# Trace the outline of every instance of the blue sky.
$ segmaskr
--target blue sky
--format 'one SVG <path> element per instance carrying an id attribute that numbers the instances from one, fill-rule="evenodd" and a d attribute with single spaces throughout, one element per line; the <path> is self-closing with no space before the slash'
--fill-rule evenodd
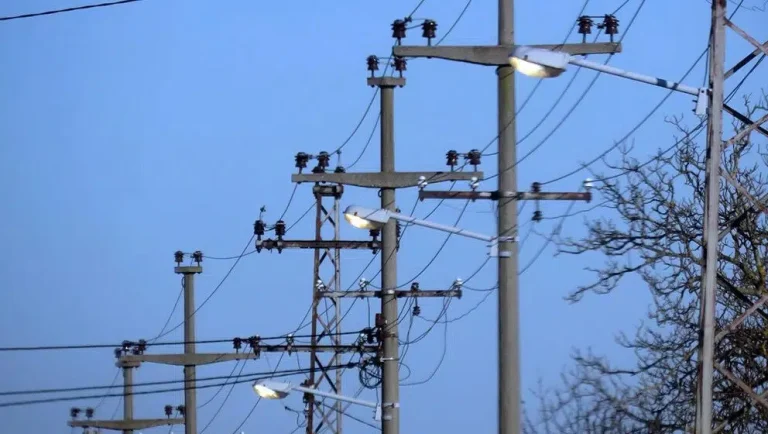
<path id="1" fill-rule="evenodd" d="M 0 23 L 0 95 L 0 191 L 3 197 L 0 266 L 5 281 L 0 296 L 0 346 L 116 342 L 154 337 L 163 325 L 178 294 L 179 278 L 173 272 L 172 252 L 200 250 L 213 257 L 240 253 L 262 205 L 267 207 L 266 221 L 278 219 L 292 191 L 293 154 L 336 150 L 358 121 L 374 90 L 365 86 L 365 57 L 389 54 L 391 21 L 409 13 L 418 1 L 362 2 L 289 2 L 148 0 L 130 5 Z M 524 388 L 556 384 L 573 348 L 592 348 L 622 363 L 633 357 L 617 348 L 613 338 L 618 331 L 631 331 L 643 318 L 650 299 L 640 282 L 628 282 L 612 297 L 588 297 L 579 305 L 569 305 L 561 298 L 591 276 L 582 268 L 602 262 L 602 257 L 555 257 L 550 245 L 521 278 L 521 324 Z M 447 342 L 446 356 L 435 376 L 424 385 L 401 388 L 402 432 L 490 432 L 495 428 L 496 298 L 468 292 L 450 305 L 449 318 L 479 307 L 449 326 L 447 336 L 440 325 L 408 351 L 409 381 L 425 379 L 438 363 Z M 396 90 L 397 167 L 401 170 L 444 170 L 444 152 L 484 147 L 494 135 L 496 102 L 494 69 L 434 60 L 411 60 L 405 88 Z M 581 97 L 594 73 L 583 71 L 555 110 L 518 149 L 521 156 L 550 134 L 573 104 L 581 100 L 576 110 L 519 168 L 519 188 L 557 177 L 592 159 L 635 126 L 664 96 L 666 91 L 615 77 L 602 77 Z M 296 328 L 311 302 L 312 253 L 306 251 L 247 255 L 197 317 L 199 339 L 281 335 Z M 707 46 L 709 4 L 703 0 L 646 2 L 611 65 L 677 80 Z M 109 385 L 116 371 L 111 349 L 0 354 L 0 390 Z M 558 0 L 517 2 L 517 43 L 561 43 L 581 8 L 582 2 Z M 456 277 L 467 277 L 485 260 L 483 243 L 454 238 L 418 280 L 423 288 L 447 288 Z M 64 432 L 69 406 L 96 406 L 97 400 L 0 409 L 0 417 L 9 431 Z M 675 94 L 634 136 L 634 155 L 641 159 L 673 142 L 663 115 L 691 113 L 690 97 Z M 496 41 L 496 2 L 475 0 L 445 44 L 488 44 Z M 445 238 L 442 234 L 411 227 L 399 255 L 400 282 L 422 270 Z M 574 72 L 544 83 L 519 117 L 518 133 L 521 138 L 546 114 Z M 241 431 L 292 432 L 296 416 L 275 402 L 261 402 Z M 237 386 L 208 432 L 215 434 L 233 432 L 253 406 L 254 396 L 246 385 Z M 465 6 L 465 0 L 427 0 L 414 17 L 436 19 L 441 36 Z M 470 203 L 458 225 L 490 234 L 495 226 L 489 202 Z M 181 392 L 137 397 L 135 417 L 161 417 L 164 404 L 181 404 Z M 230 269 L 231 261 L 206 260 L 198 284 L 197 300 L 203 300 Z M 0 16 L 81 4 L 85 1 L 2 1 Z M 343 162 L 350 163 L 360 154 L 376 118 L 374 109 L 343 151 Z M 346 289 L 370 259 L 370 252 L 344 252 L 342 277 Z M 135 374 L 136 382 L 182 378 L 181 368 L 145 365 Z M 743 10 L 734 20 L 761 41 L 765 39 L 765 13 Z M 311 205 L 311 186 L 300 185 L 284 219 L 291 224 Z M 464 203 L 456 201 L 440 207 L 429 219 L 454 224 Z M 369 318 L 365 303 L 357 302 L 344 325 L 348 331 L 363 327 Z M 522 246 L 521 268 L 533 259 L 546 240 L 533 233 Z M 377 205 L 374 192 L 349 188 L 343 204 Z M 729 32 L 727 57 L 729 65 L 752 49 Z M 377 135 L 354 170 L 378 169 Z M 612 12 L 620 0 L 591 0 L 586 11 L 593 16 Z M 490 264 L 470 283 L 473 288 L 493 287 L 496 272 Z M 279 356 L 270 356 L 246 365 L 245 372 L 273 370 Z M 622 34 L 641 0 L 630 0 L 618 14 Z M 555 190 L 578 190 L 585 172 L 552 184 Z M 314 225 L 308 216 L 289 233 L 292 238 L 310 237 Z M 423 317 L 435 318 L 442 307 L 438 299 L 421 302 Z M 224 394 L 200 411 L 199 427 L 207 425 Z M 232 364 L 200 368 L 199 376 L 227 375 Z M 97 417 L 110 418 L 118 402 L 115 397 L 98 406 Z M 565 220 L 563 234 L 580 235 L 581 216 Z M 412 210 L 416 191 L 399 191 L 398 206 Z M 520 76 L 518 104 L 527 96 L 536 80 Z M 544 203 L 544 217 L 563 214 L 568 204 Z M 702 61 L 685 82 L 700 86 L 705 73 Z M 357 372 L 345 376 L 345 394 L 358 390 Z M 351 434 L 372 429 L 347 418 L 344 429 Z M 535 230 L 548 235 L 560 220 L 544 220 Z M 405 43 L 424 44 L 419 30 L 411 30 Z M 481 169 L 495 174 L 494 157 L 484 157 Z M 415 214 L 425 216 L 436 203 L 419 203 Z M 280 368 L 295 369 L 298 358 L 286 356 Z M 528 222 L 534 208 L 531 203 L 522 211 L 521 222 Z M 350 413 L 367 420 L 368 410 L 352 407 Z M 413 334 L 421 334 L 428 324 L 416 319 Z M 344 226 L 345 238 L 367 236 Z M 213 390 L 199 391 L 199 402 L 205 402 Z M 205 347 L 205 351 L 228 350 L 226 345 Z M 285 403 L 301 409 L 299 397 Z M 378 260 L 363 276 L 376 274 Z M 746 88 L 760 88 L 754 76 Z M 181 340 L 180 330 L 165 338 Z M 376 399 L 371 390 L 360 397 Z M 493 190 L 494 180 L 480 187 Z M 177 310 L 172 325 L 183 318 Z"/>

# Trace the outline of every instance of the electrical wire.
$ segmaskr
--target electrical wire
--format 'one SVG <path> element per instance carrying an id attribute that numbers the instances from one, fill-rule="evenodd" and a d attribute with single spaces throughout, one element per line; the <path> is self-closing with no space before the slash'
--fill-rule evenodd
<path id="1" fill-rule="evenodd" d="M 352 415 L 345 411 L 341 411 L 342 414 L 347 417 L 360 423 L 368 426 L 381 431 L 381 427 L 361 419 L 357 417 Z M 320 405 L 333 410 L 336 410 L 336 407 L 328 405 L 321 401 L 322 402 L 319 402 Z"/>
<path id="2" fill-rule="evenodd" d="M 570 213 L 576 202 L 571 202 L 567 210 L 563 215 L 559 216 L 560 221 L 555 227 L 550 235 L 546 237 L 546 242 L 537 252 L 532 260 L 517 273 L 521 275 L 530 269 L 530 268 L 538 259 L 546 248 L 559 233 L 562 229 L 565 219 L 579 213 Z M 450 322 L 454 322 L 465 317 L 476 309 L 487 300 L 493 290 L 498 288 L 498 284 L 497 286 L 488 291 L 486 295 L 473 307 L 468 311 L 458 317 L 451 319 Z M 733 97 L 749 75 L 756 69 L 756 64 L 730 94 L 726 99 L 726 101 Z M 699 57 L 686 74 L 686 76 L 689 74 L 707 51 L 703 55 Z M 590 210 L 603 205 L 607 202 L 607 201 L 589 209 Z M 673 147 L 676 147 L 683 140 L 679 140 Z M 705 121 L 703 121 L 697 128 L 701 128 Z M 735 10 L 729 19 L 735 15 Z M 658 159 L 658 156 L 652 160 Z M 647 162 L 642 165 L 649 164 Z"/>
<path id="3" fill-rule="evenodd" d="M 463 17 L 472 1 L 468 0 L 467 4 L 453 23 L 446 34 L 440 39 L 436 45 L 439 45 L 457 25 Z M 375 124 L 361 153 L 353 163 L 354 166 L 359 161 L 370 144 L 374 134 L 379 124 L 381 116 L 381 111 Z M 363 269 L 347 290 L 351 289 L 373 263 L 378 255 L 378 251 Z M 444 203 L 445 199 L 441 199 L 433 209 L 424 218 L 428 218 Z M 350 305 L 342 316 L 340 322 L 350 313 L 357 300 L 356 298 Z M 424 1 L 422 0 L 408 17 L 412 17 L 415 12 L 420 8 Z M 401 240 L 408 226 L 405 226 L 402 231 L 398 242 Z M 375 91 L 370 104 L 368 108 L 369 110 L 377 94 Z M 456 181 L 453 181 L 448 191 L 450 191 L 456 186 Z M 410 214 L 414 213 L 419 201 L 417 200 Z M 389 59 L 387 65 L 382 74 L 385 74 L 391 59 L 391 54 Z M 374 276 L 373 279 L 380 274 L 382 270 L 381 268 Z M 423 271 L 416 276 L 423 274 Z M 385 264 L 389 259 L 387 257 Z M 435 260 L 433 259 L 430 263 Z"/>
<path id="4" fill-rule="evenodd" d="M 69 12 L 112 6 L 138 2 L 143 0 L 118 0 L 120 1 L 115 1 L 96 4 L 93 4 L 48 11 L 10 16 L 0 17 L 0 21 L 7 21 L 30 18 L 51 15 Z"/>
<path id="5" fill-rule="evenodd" d="M 236 434 L 249 419 L 259 404 L 263 400 L 259 396 L 258 398 L 242 422 L 234 429 L 232 433 Z M 275 372 L 277 372 L 277 370 L 284 357 L 285 353 L 282 353 L 276 365 Z"/>
<path id="6" fill-rule="evenodd" d="M 618 141 L 612 146 L 596 157 L 586 163 L 582 163 L 580 167 L 558 177 L 542 183 L 540 185 L 547 185 L 565 179 L 578 173 L 605 157 L 609 153 L 617 148 L 623 143 L 649 120 L 675 91 L 671 89 L 652 110 L 634 127 Z M 696 127 L 686 134 L 686 136 L 677 141 L 672 145 L 638 167 L 642 167 L 660 158 L 665 154 L 686 141 L 690 140 L 698 134 L 691 136 L 695 132 L 700 132 L 707 122 L 704 118 Z M 683 82 L 686 78 L 706 55 L 709 51 L 709 45 L 695 61 L 678 82 Z M 754 70 L 757 66 L 757 63 L 731 92 L 726 101 L 730 100 L 736 93 L 736 92 L 743 84 L 746 79 Z M 596 181 L 603 181 L 620 177 L 630 171 L 624 171 L 613 176 L 599 179 Z M 729 15 L 729 20 L 733 19 L 739 9 L 738 7 Z"/>
<path id="7" fill-rule="evenodd" d="M 460 13 L 456 19 L 448 29 L 444 35 L 439 39 L 435 45 L 438 46 L 447 38 L 456 27 L 461 20 L 464 16 L 471 4 L 473 0 L 468 0 Z"/>
<path id="8" fill-rule="evenodd" d="M 412 386 L 421 385 L 426 383 L 432 380 L 439 370 L 443 363 L 445 359 L 447 353 L 448 335 L 448 322 L 444 322 L 443 344 L 441 356 L 437 364 L 430 374 L 426 378 L 422 380 L 412 382 L 404 383 L 400 384 L 405 387 Z M 446 310 L 447 312 L 447 307 L 450 303 L 450 300 L 446 305 Z M 433 323 L 436 324 L 437 320 Z M 443 314 L 441 312 L 441 317 Z M 438 316 L 439 321 L 440 316 Z"/>
<path id="9" fill-rule="evenodd" d="M 357 133 L 367 117 L 374 103 L 379 92 L 378 86 L 374 91 L 359 121 L 345 140 L 330 154 L 335 154 L 340 155 L 341 151 L 352 139 Z M 414 11 L 405 18 L 407 19 L 412 18 L 413 13 L 417 12 L 426 0 L 421 0 L 413 10 Z M 386 74 L 390 66 L 392 55 L 389 55 L 386 66 L 382 72 L 382 76 Z M 358 158 L 358 160 L 361 158 L 362 154 Z"/>
<path id="10" fill-rule="evenodd" d="M 543 186 L 565 179 L 578 173 L 605 157 L 609 153 L 616 149 L 621 145 L 632 135 L 644 125 L 661 107 L 675 91 L 671 89 L 652 109 L 649 113 L 642 118 L 640 122 L 636 125 L 618 141 L 588 162 L 580 165 L 580 167 L 550 180 L 540 183 Z M 694 70 L 696 66 L 707 53 L 707 48 L 695 61 L 678 82 L 684 81 L 687 76 Z M 683 138 L 669 149 L 672 149 L 687 139 Z M 704 120 L 700 125 L 704 125 Z"/>
<path id="11" fill-rule="evenodd" d="M 496 142 L 499 138 L 515 121 L 524 108 L 526 107 L 536 93 L 543 81 L 544 80 L 539 80 L 509 121 L 505 124 L 491 140 L 482 148 L 481 152 L 483 156 L 490 156 L 497 155 L 499 151 L 491 153 L 486 153 L 485 151 Z M 551 113 L 570 87 L 570 83 L 569 83 L 558 98 L 555 104 L 543 118 L 546 119 Z M 588 5 L 591 0 L 585 0 L 576 18 L 582 16 Z M 561 45 L 566 43 L 572 34 L 575 27 L 571 25 Z M 536 130 L 543 120 L 532 130 L 526 136 L 526 137 Z M 523 141 L 521 140 L 515 144 L 518 145 Z M 510 74 L 514 74 L 513 70 Z"/>
<path id="12" fill-rule="evenodd" d="M 633 166 L 633 168 L 619 172 L 609 176 L 596 177 L 593 181 L 598 182 L 604 182 L 618 178 L 640 169 L 660 159 L 672 150 L 676 149 L 683 143 L 693 140 L 699 136 L 705 129 L 707 119 L 702 119 L 701 122 L 670 146 L 659 152 L 653 157 L 640 164 Z M 748 77 L 752 74 L 762 60 L 765 59 L 765 55 L 763 55 L 724 100 L 726 104 L 734 97 L 739 89 L 744 83 Z M 578 171 L 585 169 L 598 160 L 595 160 L 583 165 Z M 604 155 L 598 158 L 601 159 Z"/>
<path id="13" fill-rule="evenodd" d="M 102 396 L 113 397 L 124 396 L 124 394 L 107 394 L 103 395 L 72 396 L 19 401 L 0 402 L 0 408 L 57 402 L 101 398 Z M 259 373 L 245 374 L 242 379 L 235 380 L 237 384 L 268 379 L 290 376 L 294 375 L 305 374 L 307 370 L 285 370 L 283 371 L 275 371 L 271 373 Z M 145 395 L 181 391 L 185 390 L 185 387 L 178 388 L 162 389 L 143 391 L 135 391 L 130 395 Z M 196 385 L 191 389 L 202 389 L 222 386 L 220 382 L 206 385 Z M 327 370 L 333 370 L 350 367 L 346 365 L 328 366 Z M 177 383 L 182 382 L 185 380 L 167 380 L 166 383 Z M 88 390 L 92 388 L 79 388 L 83 390 Z M 148 384 L 146 383 L 139 383 L 135 385 Z M 198 381 L 205 381 L 199 378 Z M 152 382 L 155 383 L 164 383 L 162 382 Z"/>
<path id="14" fill-rule="evenodd" d="M 214 400 L 224 388 L 227 383 L 225 380 L 225 384 L 220 387 L 209 399 L 202 404 L 197 406 L 198 409 L 202 409 Z M 232 378 L 235 374 L 234 373 L 240 366 L 240 370 L 237 375 L 241 375 L 246 363 L 240 364 L 240 360 L 238 360 L 233 367 L 230 373 L 227 377 L 228 379 Z"/>
<path id="15" fill-rule="evenodd" d="M 82 386 L 63 388 L 32 389 L 22 390 L 0 391 L 0 396 L 15 396 L 26 395 L 49 394 L 67 393 L 72 392 L 81 392 L 99 390 L 104 390 L 109 388 L 109 386 L 103 385 L 97 385 L 93 386 Z M 233 375 L 224 375 L 204 377 L 198 377 L 195 381 L 200 382 L 216 381 L 255 376 L 265 375 L 271 372 L 253 372 L 253 373 Z M 133 383 L 132 387 L 143 387 L 167 385 L 185 383 L 185 379 L 177 379 L 175 380 L 164 380 L 141 382 Z M 304 372 L 300 369 L 298 370 L 288 370 L 285 372 Z M 347 365 L 338 365 L 342 367 Z"/>
<path id="16" fill-rule="evenodd" d="M 314 302 L 310 304 L 310 305 L 304 316 L 297 327 L 296 327 L 291 335 L 297 332 L 306 327 L 305 322 L 310 315 L 314 306 Z M 260 396 L 251 408 L 251 409 L 244 419 L 240 424 L 233 432 L 235 434 L 246 423 L 253 413 L 261 400 Z M 277 363 L 273 372 L 277 372 L 285 354 L 286 353 L 282 353 Z M 210 425 L 222 409 L 224 404 L 223 402 L 222 404 L 208 425 Z M 299 364 L 299 370 L 303 370 Z M 297 363 L 298 361 L 298 353 L 297 355 Z M 309 368 L 308 372 L 312 372 Z M 337 333 L 340 334 L 345 334 L 343 333 Z M 230 391 L 231 394 L 231 388 Z"/>
<path id="17" fill-rule="evenodd" d="M 347 169 L 351 168 L 359 162 L 367 150 L 371 143 L 375 133 L 379 126 L 381 118 L 381 111 L 379 111 L 377 118 L 362 150 L 353 163 L 346 167 Z M 438 40 L 435 46 L 439 46 L 450 34 L 453 31 L 464 16 L 472 2 L 472 0 L 468 0 L 463 9 L 458 16 L 453 22 L 446 33 Z M 387 67 L 382 74 L 385 74 L 391 60 L 392 56 L 390 53 L 387 63 Z M 414 10 L 418 10 L 424 2 L 422 1 Z M 373 104 L 373 99 L 368 107 L 368 111 Z M 413 13 L 408 16 L 408 17 L 412 17 Z M 374 92 L 374 101 L 376 96 Z"/>
<path id="18" fill-rule="evenodd" d="M 181 322 L 172 328 L 156 337 L 155 339 L 166 336 L 184 325 L 184 323 L 195 315 L 202 307 L 206 305 L 222 286 L 237 266 L 254 239 L 256 235 L 252 235 L 249 239 L 238 258 L 234 262 L 225 275 L 212 291 L 195 309 L 192 313 Z"/>
<path id="19" fill-rule="evenodd" d="M 523 156 L 514 163 L 498 173 L 484 178 L 484 180 L 492 179 L 497 177 L 501 174 L 513 169 L 542 147 L 560 128 L 573 113 L 585 98 L 586 94 L 590 91 L 598 79 L 602 76 L 602 72 L 597 72 L 584 91 L 577 100 L 549 133 L 536 145 Z M 619 41 L 620 44 L 628 34 L 634 23 L 639 15 L 645 4 L 646 0 L 642 0 L 632 17 Z M 611 53 L 603 64 L 608 64 L 615 54 Z"/>
<path id="20" fill-rule="evenodd" d="M 217 409 L 213 415 L 206 424 L 200 431 L 199 434 L 203 434 L 217 418 L 226 404 L 232 393 L 234 389 L 236 384 L 232 383 L 227 393 Z M 239 377 L 244 369 L 248 361 L 244 361 L 237 375 Z M 227 380 L 217 391 L 214 397 L 226 387 Z M 230 373 L 229 378 L 233 378 L 232 373 Z M 212 398 L 207 402 L 210 402 L 213 398 Z M 198 410 L 199 408 L 202 406 L 198 406 Z"/>
<path id="21" fill-rule="evenodd" d="M 425 272 L 431 267 L 434 262 L 443 251 L 446 246 L 448 242 L 454 234 L 450 233 L 444 238 L 442 243 L 438 249 L 428 262 L 422 268 L 422 269 L 411 278 L 402 283 L 397 286 L 397 288 L 404 288 L 417 279 Z M 471 201 L 467 200 L 464 205 L 464 206 L 456 220 L 452 226 L 458 226 L 465 213 L 466 210 Z"/>
<path id="22" fill-rule="evenodd" d="M 184 291 L 184 276 L 181 280 L 182 283 L 178 293 L 177 297 L 169 315 L 159 333 L 154 338 L 149 341 L 154 342 L 161 337 L 167 328 L 175 313 L 177 309 L 183 295 Z"/>
<path id="23" fill-rule="evenodd" d="M 109 387 L 108 386 L 108 390 L 111 390 L 116 384 L 118 378 L 122 370 L 119 368 L 117 368 L 114 376 Z M 104 403 L 106 399 L 105 397 L 102 397 L 98 403 L 94 406 L 94 410 L 95 410 L 101 407 Z"/>
<path id="24" fill-rule="evenodd" d="M 72 350 L 87 349 L 114 348 L 121 347 L 124 343 L 112 343 L 110 344 L 92 344 L 64 345 L 30 346 L 0 347 L 0 352 L 33 351 L 56 350 Z M 200 344 L 231 343 L 233 339 L 229 338 L 227 339 L 214 339 L 190 341 L 173 341 L 146 343 L 146 347 L 157 346 L 165 346 L 182 345 L 190 343 Z M 289 334 L 263 337 L 259 337 L 261 341 L 270 340 L 283 340 L 289 337 L 298 338 L 311 338 L 312 334 L 300 335 L 295 335 Z M 340 332 L 341 335 L 349 335 L 361 333 L 360 331 L 351 331 L 347 332 Z"/>

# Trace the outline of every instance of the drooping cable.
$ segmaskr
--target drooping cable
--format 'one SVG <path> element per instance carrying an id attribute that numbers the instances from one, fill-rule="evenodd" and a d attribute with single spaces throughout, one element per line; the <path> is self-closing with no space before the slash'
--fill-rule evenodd
<path id="1" fill-rule="evenodd" d="M 10 16 L 0 17 L 0 21 L 7 21 L 30 18 L 45 16 L 90 9 L 106 7 L 138 2 L 143 0 L 120 0 L 118 1 L 106 2 L 97 4 L 93 4 L 80 6 L 61 9 L 44 11 L 45 12 L 32 13 Z"/>

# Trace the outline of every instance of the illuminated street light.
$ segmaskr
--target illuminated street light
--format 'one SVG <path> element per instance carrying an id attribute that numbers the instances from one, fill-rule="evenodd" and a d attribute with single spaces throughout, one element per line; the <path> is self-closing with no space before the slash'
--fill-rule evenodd
<path id="1" fill-rule="evenodd" d="M 514 237 L 500 237 L 481 234 L 465 230 L 457 227 L 449 226 L 418 219 L 414 217 L 384 209 L 374 209 L 366 208 L 354 205 L 349 205 L 344 212 L 345 219 L 354 227 L 362 229 L 380 229 L 391 219 L 444 232 L 488 242 L 491 249 L 490 256 L 498 256 L 498 243 L 501 241 L 514 241 Z M 508 252 L 501 252 L 507 255 Z"/>
<path id="2" fill-rule="evenodd" d="M 374 409 L 374 420 L 381 421 L 381 405 L 377 403 L 361 400 L 340 395 L 321 391 L 311 388 L 294 385 L 290 383 L 267 380 L 262 380 L 254 383 L 253 388 L 256 394 L 260 397 L 266 399 L 284 399 L 293 391 L 310 394 L 335 400 L 350 403 L 367 407 Z"/>
<path id="3" fill-rule="evenodd" d="M 602 64 L 588 61 L 582 58 L 575 57 L 567 53 L 526 46 L 515 46 L 509 56 L 509 64 L 522 74 L 537 78 L 553 78 L 562 74 L 566 70 L 568 63 L 604 73 L 621 77 L 696 96 L 696 103 L 695 114 L 702 116 L 706 114 L 708 88 L 697 88 L 651 76 L 634 73 Z"/>

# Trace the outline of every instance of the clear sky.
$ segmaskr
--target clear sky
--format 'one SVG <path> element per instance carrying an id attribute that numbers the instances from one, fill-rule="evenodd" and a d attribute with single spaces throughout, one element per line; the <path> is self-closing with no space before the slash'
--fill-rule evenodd
<path id="1" fill-rule="evenodd" d="M 0 231 L 0 346 L 99 343 L 150 338 L 161 330 L 179 292 L 179 277 L 173 273 L 173 252 L 200 250 L 211 256 L 236 256 L 249 238 L 260 207 L 267 206 L 266 221 L 275 222 L 290 199 L 294 153 L 336 150 L 356 125 L 374 90 L 365 86 L 365 59 L 368 54 L 387 55 L 392 42 L 389 23 L 408 14 L 418 1 L 256 1 L 148 0 L 134 4 L 0 23 L 0 189 L 3 204 Z M 611 297 L 590 297 L 574 306 L 561 298 L 591 276 L 583 268 L 601 262 L 602 257 L 556 257 L 542 236 L 551 233 L 561 220 L 545 220 L 529 233 L 533 203 L 521 212 L 521 268 L 538 257 L 521 278 L 522 373 L 527 401 L 539 381 L 554 387 L 572 349 L 590 347 L 621 362 L 632 361 L 632 355 L 618 349 L 613 338 L 618 331 L 630 331 L 643 319 L 649 299 L 642 284 L 630 281 Z M 492 432 L 496 424 L 496 295 L 468 291 L 448 309 L 450 319 L 476 309 L 444 330 L 442 324 L 408 350 L 409 382 L 425 380 L 447 354 L 430 382 L 401 388 L 402 432 Z M 405 88 L 396 90 L 397 167 L 402 170 L 444 170 L 444 152 L 484 147 L 495 134 L 496 82 L 493 68 L 431 60 L 410 61 Z M 557 177 L 598 155 L 637 124 L 667 92 L 616 77 L 602 77 L 582 96 L 595 73 L 582 71 L 553 113 L 519 147 L 520 156 L 545 141 L 519 168 L 520 188 Z M 247 255 L 197 316 L 199 340 L 288 333 L 299 324 L 311 301 L 312 254 L 307 250 Z M 618 13 L 625 49 L 610 64 L 677 80 L 707 46 L 709 4 L 705 0 L 646 1 L 631 29 L 626 28 L 642 0 L 630 0 Z M 111 349 L 98 350 L 0 353 L 0 390 L 109 385 L 117 371 Z M 581 0 L 517 1 L 517 42 L 522 43 L 561 43 L 582 7 Z M 456 277 L 467 278 L 485 259 L 484 243 L 453 238 L 418 280 L 422 288 L 446 289 Z M 0 409 L 4 432 L 66 432 L 69 406 L 97 406 L 99 399 Z M 641 160 L 672 143 L 671 130 L 663 121 L 663 115 L 689 114 L 693 106 L 688 95 L 674 95 L 634 136 L 634 154 Z M 474 0 L 445 44 L 488 44 L 496 41 L 496 1 Z M 446 236 L 411 227 L 400 249 L 399 281 L 405 282 L 427 265 Z M 240 431 L 290 433 L 296 426 L 296 415 L 282 408 L 302 409 L 299 396 L 282 403 L 261 402 Z M 463 202 L 455 201 L 441 206 L 429 219 L 487 233 L 496 230 L 489 202 L 471 203 L 462 215 Z M 548 112 L 574 72 L 543 84 L 519 117 L 518 137 L 526 135 Z M 231 433 L 244 420 L 256 401 L 247 384 L 236 386 L 207 433 Z M 441 36 L 464 8 L 466 0 L 426 0 L 414 17 L 436 19 Z M 164 404 L 182 404 L 181 392 L 136 397 L 135 418 L 162 417 Z M 206 298 L 230 269 L 232 261 L 207 259 L 198 282 L 197 300 Z M 13 15 L 87 3 L 83 1 L 0 1 L 0 15 Z M 376 105 L 344 150 L 342 162 L 350 165 L 362 151 L 376 119 Z M 343 253 L 343 287 L 349 287 L 371 258 L 369 251 Z M 182 369 L 146 364 L 135 373 L 136 382 L 182 378 Z M 766 37 L 764 12 L 743 10 L 735 20 L 762 42 Z M 310 185 L 300 185 L 284 219 L 291 224 L 312 204 Z M 377 134 L 353 170 L 376 170 L 379 162 Z M 357 301 L 343 327 L 349 331 L 368 323 L 368 307 Z M 377 205 L 375 192 L 349 188 L 343 204 Z M 490 264 L 469 283 L 474 289 L 494 286 L 496 268 Z M 586 13 L 597 16 L 617 9 L 620 0 L 591 0 Z M 747 44 L 728 34 L 729 64 L 751 51 Z M 199 411 L 199 427 L 206 426 L 230 387 Z M 244 373 L 275 370 L 278 355 L 247 363 Z M 583 172 L 550 185 L 553 190 L 576 191 L 587 174 Z M 290 232 L 291 238 L 311 237 L 313 228 L 311 213 Z M 96 408 L 97 418 L 111 418 L 119 400 L 111 397 Z M 423 318 L 435 318 L 442 308 L 439 299 L 421 302 Z M 583 215 L 564 220 L 563 234 L 579 236 Z M 199 376 L 229 375 L 232 363 L 198 369 Z M 397 204 L 406 212 L 414 207 L 415 191 L 399 191 Z M 545 218 L 563 214 L 567 203 L 542 203 Z M 344 394 L 353 394 L 360 387 L 355 371 L 345 376 Z M 518 105 L 537 81 L 520 76 Z M 284 357 L 281 370 L 307 366 L 306 358 Z M 685 82 L 698 87 L 704 78 L 703 60 Z M 346 418 L 346 433 L 371 432 L 368 426 Z M 406 44 L 424 44 L 419 28 L 409 31 Z M 415 319 L 412 336 L 423 334 L 429 323 Z M 495 174 L 494 157 L 484 157 L 481 169 Z M 351 407 L 349 413 L 368 421 L 369 410 Z M 344 226 L 344 237 L 366 239 L 366 235 Z M 437 203 L 424 202 L 415 211 L 425 216 Z M 200 390 L 198 401 L 203 404 L 216 389 Z M 362 275 L 372 278 L 378 269 L 378 260 Z M 576 101 L 581 103 L 562 125 L 558 125 Z M 200 347 L 208 351 L 229 350 L 225 345 Z M 181 340 L 181 329 L 164 339 Z M 487 181 L 480 189 L 493 189 L 496 181 Z M 762 0 L 746 0 L 745 5 L 759 6 Z M 170 325 L 183 319 L 178 309 Z M 748 88 L 757 89 L 760 79 L 753 79 Z M 153 348 L 154 353 L 180 348 Z M 371 390 L 360 397 L 376 399 Z"/>

